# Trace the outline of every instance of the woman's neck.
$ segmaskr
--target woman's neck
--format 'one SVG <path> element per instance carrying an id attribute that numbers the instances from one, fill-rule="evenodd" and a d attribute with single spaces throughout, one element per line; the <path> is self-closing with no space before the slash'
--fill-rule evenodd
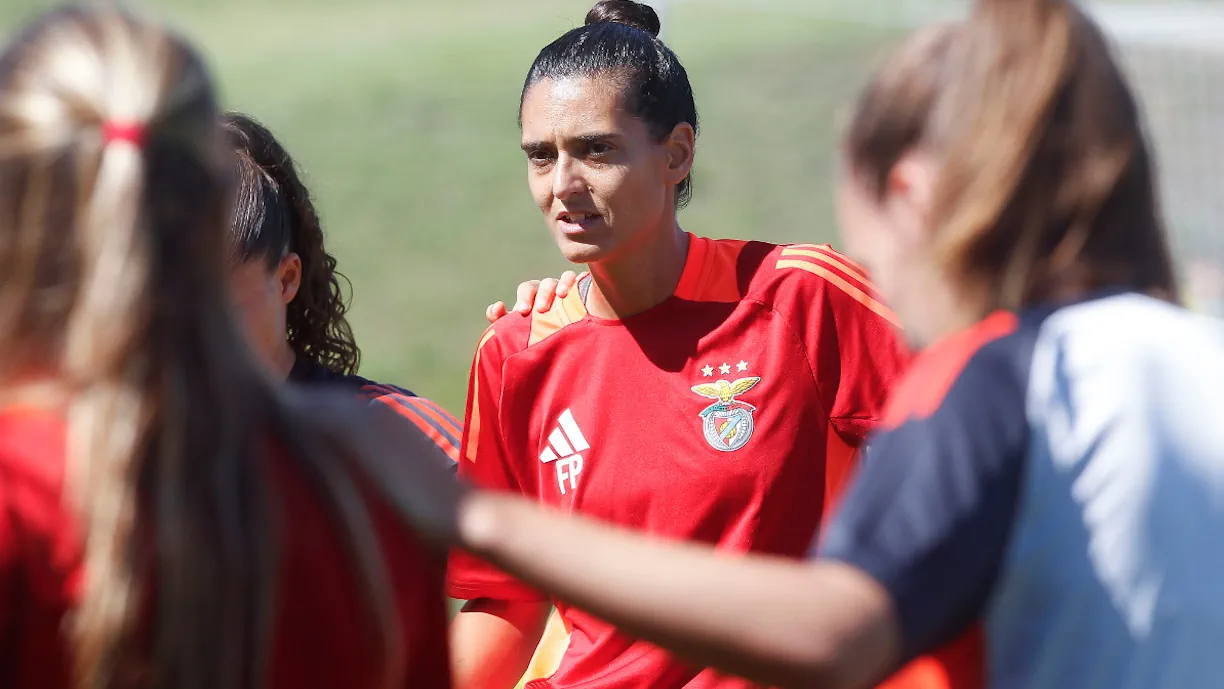
<path id="1" fill-rule="evenodd" d="M 672 231 L 658 233 L 658 239 L 633 248 L 617 258 L 588 264 L 593 284 L 587 296 L 586 309 L 592 315 L 600 318 L 623 319 L 646 311 L 664 302 L 674 294 L 683 272 L 689 247 L 689 235 L 681 230 L 677 224 Z"/>

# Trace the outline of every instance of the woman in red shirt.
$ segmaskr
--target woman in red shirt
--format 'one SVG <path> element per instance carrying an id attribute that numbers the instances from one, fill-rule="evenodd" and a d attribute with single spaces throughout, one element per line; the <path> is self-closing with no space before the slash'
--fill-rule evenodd
<path id="1" fill-rule="evenodd" d="M 201 59 L 182 39 L 114 7 L 51 11 L 27 29 L 0 55 L 0 409 L 0 686 L 17 688 L 170 686 L 188 688 L 449 687 L 441 561 L 371 491 L 384 480 L 348 470 L 360 439 L 387 427 L 432 469 L 448 475 L 440 450 L 421 433 L 407 440 L 406 425 L 351 408 L 350 397 L 288 397 L 254 361 L 237 328 L 226 291 L 228 170 L 213 89 Z"/>
<path id="2" fill-rule="evenodd" d="M 946 687 L 1133 686 L 1216 687 L 1219 677 L 1218 630 L 1224 628 L 1219 587 L 1208 584 L 1222 516 L 1218 477 L 1224 476 L 1219 427 L 1187 420 L 1195 410 L 1220 408 L 1222 330 L 1173 306 L 1178 290 L 1139 108 L 1103 33 L 1076 4 L 1063 0 L 977 0 L 969 19 L 946 32 L 916 34 L 876 76 L 858 100 L 845 141 L 845 165 L 838 203 L 847 242 L 871 267 L 922 352 L 894 390 L 870 451 L 807 564 L 756 556 L 726 557 L 705 546 L 669 543 L 488 491 L 445 495 L 448 484 L 400 483 L 423 493 L 407 504 L 438 507 L 430 516 L 443 535 L 525 583 L 671 650 L 698 666 L 711 666 L 782 686 L 862 689 L 927 651 L 940 653 L 899 686 Z"/>
<path id="3" fill-rule="evenodd" d="M 678 213 L 690 197 L 698 118 L 689 78 L 676 55 L 658 38 L 659 20 L 648 6 L 626 0 L 601 0 L 584 23 L 542 48 L 530 69 L 522 92 L 520 123 L 529 189 L 557 246 L 568 261 L 585 265 L 591 273 L 547 312 L 503 318 L 488 329 L 476 347 L 458 473 L 475 484 L 662 537 L 710 544 L 725 551 L 801 558 L 855 464 L 865 434 L 879 418 L 883 397 L 906 360 L 889 312 L 859 268 L 829 247 L 702 238 L 681 229 Z M 509 689 L 517 684 L 536 647 L 553 602 L 570 633 L 558 670 L 527 685 L 533 689 L 636 687 L 642 689 L 744 689 L 752 684 L 692 666 L 618 628 L 520 582 L 478 559 L 458 551 L 448 568 L 448 593 L 467 602 L 451 624 L 457 686 L 467 689 Z"/>

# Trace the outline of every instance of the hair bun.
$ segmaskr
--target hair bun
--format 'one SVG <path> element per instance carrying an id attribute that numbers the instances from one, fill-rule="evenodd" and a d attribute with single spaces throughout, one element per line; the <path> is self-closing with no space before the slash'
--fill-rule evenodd
<path id="1" fill-rule="evenodd" d="M 630 0 L 601 0 L 586 15 L 585 24 L 589 25 L 600 22 L 608 22 L 617 23 L 632 27 L 657 37 L 660 33 L 661 25 L 659 18 L 654 9 L 648 5 Z"/>

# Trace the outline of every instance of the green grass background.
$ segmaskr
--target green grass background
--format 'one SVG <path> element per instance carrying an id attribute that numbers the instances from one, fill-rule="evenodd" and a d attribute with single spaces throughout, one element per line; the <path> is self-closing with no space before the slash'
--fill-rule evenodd
<path id="1" fill-rule="evenodd" d="M 297 158 L 317 199 L 331 248 L 354 287 L 352 320 L 364 355 L 364 375 L 413 388 L 461 416 L 472 351 L 484 326 L 484 305 L 512 295 L 516 284 L 526 278 L 553 275 L 566 268 L 529 197 L 516 120 L 519 88 L 536 51 L 564 31 L 581 23 L 589 3 L 580 0 L 163 0 L 141 4 L 197 42 L 213 67 L 226 107 L 247 111 L 268 124 Z M 693 81 L 702 118 L 694 201 L 681 217 L 685 229 L 710 236 L 826 241 L 833 238 L 830 186 L 834 169 L 834 117 L 891 32 L 789 12 L 746 12 L 734 3 L 676 4 L 665 15 L 665 37 L 683 59 Z M 0 4 L 0 29 L 7 35 L 21 21 L 51 4 L 42 0 L 6 0 Z"/>

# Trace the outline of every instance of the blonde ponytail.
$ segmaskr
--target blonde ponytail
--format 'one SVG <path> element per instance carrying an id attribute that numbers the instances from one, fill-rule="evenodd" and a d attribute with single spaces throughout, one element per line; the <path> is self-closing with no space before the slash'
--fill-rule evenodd
<path id="1" fill-rule="evenodd" d="M 370 644 L 383 652 L 383 687 L 402 685 L 403 656 L 384 564 L 358 486 L 347 470 L 345 433 L 319 431 L 308 415 L 285 403 L 278 386 L 254 363 L 232 318 L 225 288 L 228 160 L 223 159 L 216 101 L 203 63 L 185 41 L 112 5 L 54 11 L 26 30 L 0 57 L 0 352 L 0 383 L 21 366 L 52 371 L 61 378 L 69 401 L 67 490 L 84 535 L 83 595 L 70 623 L 77 685 L 83 689 L 146 687 L 182 689 L 253 689 L 264 685 L 276 608 L 277 546 L 264 459 L 270 444 L 280 444 L 311 482 L 350 548 L 368 602 Z"/>

